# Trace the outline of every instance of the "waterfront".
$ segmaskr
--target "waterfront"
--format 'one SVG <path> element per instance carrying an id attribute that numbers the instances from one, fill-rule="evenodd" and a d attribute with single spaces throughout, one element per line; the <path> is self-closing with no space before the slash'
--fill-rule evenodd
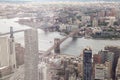
<path id="1" fill-rule="evenodd" d="M 66 41 L 62 43 L 61 48 L 61 53 L 69 54 L 74 55 L 80 55 L 78 54 L 82 53 L 83 49 L 86 47 L 91 47 L 93 51 L 93 54 L 104 48 L 104 47 L 108 45 L 115 46 L 119 46 L 120 42 L 120 40 L 97 40 L 91 39 L 79 38 L 75 40 L 74 40 L 71 38 L 67 39 Z M 45 51 L 46 50 L 54 44 L 54 38 L 62 38 L 65 36 L 61 36 L 58 32 L 49 32 L 45 33 L 45 32 L 39 29 L 38 32 L 39 30 L 39 50 Z M 13 19 L 0 19 L 0 24 L 2 28 L 0 31 L 2 33 L 9 32 L 9 28 L 11 25 L 14 29 L 15 30 L 27 29 L 30 28 L 24 25 L 21 25 L 16 22 L 19 18 L 15 18 Z M 15 41 L 21 43 L 24 47 L 24 35 L 22 31 L 21 33 L 19 33 L 15 34 Z"/>

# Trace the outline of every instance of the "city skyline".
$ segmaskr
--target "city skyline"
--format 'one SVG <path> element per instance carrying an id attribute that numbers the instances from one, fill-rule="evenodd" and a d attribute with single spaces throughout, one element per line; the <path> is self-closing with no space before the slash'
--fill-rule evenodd
<path id="1" fill-rule="evenodd" d="M 0 13 L 0 23 L 1 27 L 0 34 L 0 80 L 40 80 L 120 80 L 120 40 L 120 2 L 108 2 L 108 0 L 88 0 L 64 0 L 66 1 L 60 0 L 61 1 L 55 0 L 51 0 L 53 2 L 49 2 L 50 0 L 5 0 L 0 0 L 0 6 L 1 4 Z"/>

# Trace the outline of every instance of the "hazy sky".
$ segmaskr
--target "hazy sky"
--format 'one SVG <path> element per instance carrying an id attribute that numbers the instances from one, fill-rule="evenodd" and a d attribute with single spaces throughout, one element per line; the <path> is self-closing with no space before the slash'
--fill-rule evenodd
<path id="1" fill-rule="evenodd" d="M 120 0 L 0 0 L 1 1 L 35 1 L 44 2 L 48 2 L 55 1 L 56 2 L 61 1 L 65 2 L 63 1 L 70 1 L 75 2 L 76 1 L 83 2 L 96 1 L 105 1 L 109 2 L 107 1 L 111 2 L 109 1 L 116 2 L 120 2 Z"/>

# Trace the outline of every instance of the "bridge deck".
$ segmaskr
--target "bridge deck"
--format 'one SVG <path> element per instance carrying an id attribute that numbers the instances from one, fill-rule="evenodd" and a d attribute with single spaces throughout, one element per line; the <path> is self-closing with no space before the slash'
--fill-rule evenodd
<path id="1" fill-rule="evenodd" d="M 71 32 L 71 33 L 62 39 L 61 39 L 59 44 L 63 43 L 64 41 L 70 37 L 72 37 L 72 36 L 80 31 L 80 29 L 78 29 Z M 45 53 L 48 54 L 58 45 L 54 45 L 50 47 Z M 22 30 L 13 31 L 13 33 L 24 32 L 26 30 L 24 29 Z M 9 32 L 1 34 L 0 35 L 1 36 L 9 35 L 11 33 Z"/>
<path id="2" fill-rule="evenodd" d="M 9 34 L 11 33 L 9 32 L 5 33 L 0 34 L 0 36 L 10 35 Z M 13 33 L 16 33 L 26 31 L 24 30 L 16 30 L 18 31 L 13 31 Z"/>
<path id="3" fill-rule="evenodd" d="M 72 37 L 72 36 L 80 31 L 80 29 L 78 29 L 71 32 L 71 33 L 62 39 L 61 39 L 59 44 L 60 44 L 70 37 Z M 54 45 L 50 47 L 45 53 L 50 54 L 50 52 L 58 45 Z"/>

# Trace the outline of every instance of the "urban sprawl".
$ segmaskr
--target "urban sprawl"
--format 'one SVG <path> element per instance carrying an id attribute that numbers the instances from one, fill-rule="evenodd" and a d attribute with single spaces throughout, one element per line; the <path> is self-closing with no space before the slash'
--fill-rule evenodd
<path id="1" fill-rule="evenodd" d="M 19 32 L 21 31 L 18 31 L 14 32 L 14 26 L 10 28 L 10 32 L 6 33 L 1 33 L 0 31 L 0 80 L 120 80 L 120 48 L 119 46 L 109 45 L 104 46 L 103 50 L 100 49 L 98 52 L 94 53 L 92 49 L 92 48 L 86 46 L 82 53 L 79 54 L 79 56 L 64 54 L 61 53 L 60 44 L 70 37 L 72 37 L 72 39 L 82 38 L 83 37 L 87 39 L 106 40 L 119 40 L 120 38 L 120 3 L 114 2 L 89 2 L 91 3 L 85 2 L 67 2 L 65 3 L 61 2 L 45 3 L 25 2 L 17 3 L 1 2 L 0 5 L 1 6 L 0 11 L 0 19 L 4 19 L 19 18 L 19 20 L 15 22 L 18 23 L 22 25 L 25 25 L 30 27 L 30 29 L 26 30 L 24 30 L 24 38 L 25 46 L 23 46 L 19 43 L 15 42 L 15 33 Z M 57 38 L 54 39 L 54 44 L 51 48 L 46 51 L 39 51 L 38 46 L 38 33 L 37 29 L 40 29 L 47 33 L 57 32 L 61 35 L 65 37 L 61 38 L 63 39 Z M 10 36 L 4 36 L 10 34 Z M 1 25 L 1 27 L 5 27 L 3 26 Z M 96 44 L 97 48 L 98 44 Z"/>

